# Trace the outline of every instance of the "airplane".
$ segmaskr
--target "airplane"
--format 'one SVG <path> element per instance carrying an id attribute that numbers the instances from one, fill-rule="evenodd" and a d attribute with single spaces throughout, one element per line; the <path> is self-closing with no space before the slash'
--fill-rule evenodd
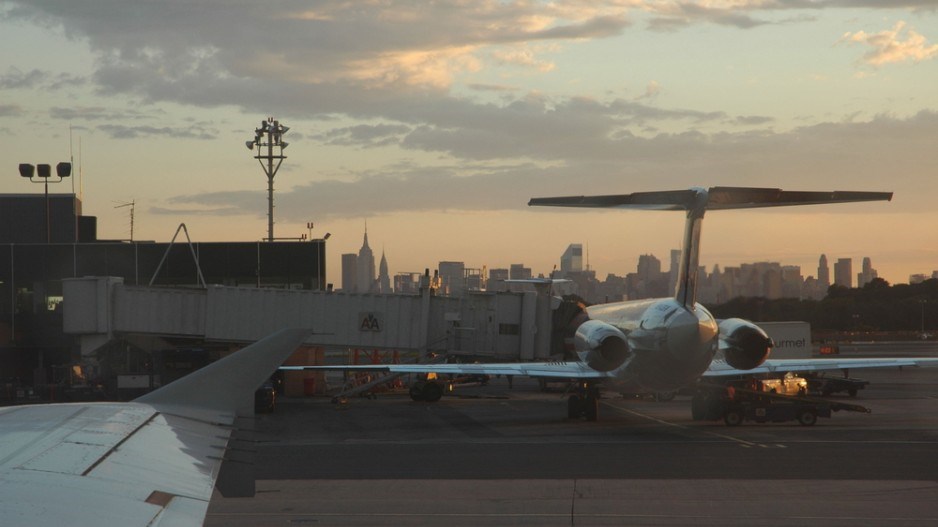
<path id="1" fill-rule="evenodd" d="M 254 489 L 253 473 L 244 457 L 246 450 L 242 431 L 252 425 L 255 389 L 311 334 L 306 329 L 282 329 L 220 360 L 130 402 L 43 404 L 0 408 L 0 525 L 67 526 L 202 526 L 215 486 L 226 496 L 251 496 Z"/>
<path id="2" fill-rule="evenodd" d="M 568 416 L 596 420 L 598 411 L 598 384 L 615 385 L 623 391 L 640 392 L 666 392 L 689 386 L 702 377 L 730 377 L 745 374 L 792 371 L 796 372 L 895 366 L 918 366 L 938 363 L 938 359 L 817 359 L 790 361 L 768 359 L 773 342 L 764 331 L 751 321 L 735 318 L 718 321 L 705 307 L 696 301 L 699 254 L 702 222 L 706 211 L 891 200 L 892 192 L 836 191 L 832 192 L 788 191 L 770 188 L 718 187 L 704 188 L 697 187 L 686 190 L 643 192 L 619 195 L 552 197 L 530 199 L 529 206 L 549 206 L 677 211 L 686 213 L 677 287 L 673 297 L 600 304 L 586 308 L 588 319 L 575 330 L 574 345 L 578 361 L 513 363 L 348 365 L 342 366 L 295 366 L 282 369 L 331 370 L 361 370 L 407 373 L 468 375 L 477 374 L 519 376 L 575 380 L 577 386 L 568 400 Z M 434 383 L 426 383 L 419 398 L 431 402 L 440 399 L 443 389 Z"/>

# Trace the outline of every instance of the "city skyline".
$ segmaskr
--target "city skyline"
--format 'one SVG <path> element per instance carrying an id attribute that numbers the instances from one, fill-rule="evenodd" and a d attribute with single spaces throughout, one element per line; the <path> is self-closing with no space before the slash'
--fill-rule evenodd
<path id="1" fill-rule="evenodd" d="M 894 202 L 780 210 L 716 212 L 707 216 L 701 259 L 729 264 L 773 259 L 811 268 L 819 253 L 872 257 L 880 276 L 894 284 L 938 267 L 938 211 L 932 206 L 938 191 L 938 91 L 938 11 L 914 2 L 633 1 L 482 2 L 417 5 L 407 2 L 302 4 L 273 0 L 263 5 L 197 2 L 170 9 L 154 0 L 118 6 L 87 0 L 7 0 L 0 9 L 0 40 L 10 52 L 0 57 L 0 156 L 8 174 L 0 178 L 0 194 L 42 192 L 16 174 L 17 163 L 81 162 L 81 176 L 49 188 L 55 194 L 74 189 L 82 195 L 85 214 L 98 216 L 101 238 L 128 239 L 127 211 L 114 205 L 135 202 L 135 239 L 168 241 L 182 222 L 196 241 L 252 241 L 267 237 L 267 184 L 253 153 L 244 149 L 260 122 L 272 117 L 290 128 L 274 191 L 274 237 L 300 237 L 314 221 L 314 239 L 329 233 L 328 281 L 340 282 L 341 255 L 358 250 L 363 219 L 388 253 L 389 273 L 418 272 L 440 260 L 487 262 L 500 267 L 519 261 L 547 273 L 565 246 L 556 240 L 580 240 L 591 248 L 591 266 L 604 274 L 630 268 L 641 253 L 663 254 L 680 242 L 682 215 L 645 212 L 532 210 L 525 206 L 530 197 L 624 193 L 715 185 L 777 187 L 788 189 L 895 191 Z"/>
<path id="2" fill-rule="evenodd" d="M 410 271 L 396 273 L 395 288 L 380 287 L 365 291 L 353 285 L 361 279 L 362 267 L 357 261 L 360 256 L 353 253 L 343 255 L 343 280 L 340 289 L 347 292 L 388 292 L 413 294 L 418 292 L 419 278 L 426 273 L 438 279 L 436 285 L 442 294 L 457 296 L 473 290 L 500 290 L 506 287 L 496 283 L 504 280 L 537 277 L 572 278 L 581 288 L 580 295 L 592 302 L 598 302 L 596 295 L 605 296 L 608 302 L 610 295 L 619 300 L 669 296 L 675 288 L 680 249 L 670 249 L 670 267 L 664 271 L 662 260 L 652 253 L 640 254 L 634 271 L 599 273 L 583 260 L 583 243 L 570 243 L 548 273 L 514 263 L 503 267 L 481 264 L 477 267 L 469 267 L 465 261 L 442 260 L 425 268 L 424 272 Z M 699 296 L 704 303 L 722 303 L 735 296 L 764 296 L 768 298 L 800 298 L 823 299 L 830 285 L 838 285 L 849 288 L 861 288 L 879 276 L 879 270 L 873 267 L 871 257 L 863 256 L 859 273 L 853 273 L 853 257 L 836 257 L 833 267 L 834 280 L 830 280 L 831 270 L 826 253 L 817 257 L 816 274 L 804 273 L 801 266 L 782 262 L 761 260 L 730 265 L 704 262 L 700 266 Z M 931 278 L 938 278 L 938 269 L 929 274 L 922 273 L 910 274 L 907 283 L 916 283 Z M 345 266 L 348 257 L 358 273 L 348 273 Z M 374 285 L 382 280 L 380 275 L 367 280 Z M 351 288 L 346 282 L 346 274 L 352 275 Z M 366 231 L 363 250 L 368 247 Z"/>

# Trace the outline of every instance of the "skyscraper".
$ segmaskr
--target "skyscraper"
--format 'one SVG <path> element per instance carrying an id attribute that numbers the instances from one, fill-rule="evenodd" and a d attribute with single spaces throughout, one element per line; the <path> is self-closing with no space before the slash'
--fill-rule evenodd
<path id="1" fill-rule="evenodd" d="M 517 264 L 510 264 L 509 273 L 511 279 L 532 279 L 532 271 L 529 267 L 525 267 L 523 263 Z"/>
<path id="2" fill-rule="evenodd" d="M 465 266 L 464 262 L 450 261 L 441 261 L 438 266 L 439 274 L 444 294 L 458 296 L 464 293 L 466 289 L 465 276 Z"/>
<path id="3" fill-rule="evenodd" d="M 368 244 L 367 223 L 365 228 L 363 244 L 358 254 L 357 263 L 356 285 L 358 293 L 367 293 L 374 292 L 376 288 L 375 275 L 375 265 L 374 256 L 372 251 Z"/>
<path id="4" fill-rule="evenodd" d="M 560 258 L 560 277 L 564 277 L 571 272 L 581 272 L 583 269 L 583 249 L 582 244 L 570 244 Z"/>
<path id="5" fill-rule="evenodd" d="M 858 287 L 863 287 L 874 279 L 878 277 L 878 272 L 872 268 L 870 257 L 864 257 L 862 261 L 862 268 L 861 273 L 858 274 Z"/>
<path id="6" fill-rule="evenodd" d="M 848 288 L 852 288 L 852 259 L 848 258 L 840 258 L 835 262 L 834 269 L 834 283 Z"/>
<path id="7" fill-rule="evenodd" d="M 352 293 L 357 291 L 357 275 L 358 271 L 357 264 L 358 256 L 354 253 L 342 254 L 342 287 L 343 291 Z"/>
<path id="8" fill-rule="evenodd" d="M 670 252 L 670 265 L 668 281 L 668 293 L 671 294 L 675 293 L 677 289 L 677 283 L 679 279 L 680 263 L 680 259 L 683 251 L 679 249 L 672 249 Z"/>
<path id="9" fill-rule="evenodd" d="M 379 266 L 378 283 L 378 292 L 380 293 L 387 294 L 392 293 L 387 260 L 383 249 Z"/>
<path id="10" fill-rule="evenodd" d="M 640 279 L 647 281 L 655 280 L 659 278 L 661 273 L 661 263 L 658 258 L 651 254 L 647 254 L 643 255 L 640 255 L 637 269 L 637 273 Z"/>
<path id="11" fill-rule="evenodd" d="M 822 254 L 820 257 L 819 261 L 817 277 L 818 287 L 824 292 L 826 292 L 830 285 L 830 274 L 828 262 L 826 255 Z"/>

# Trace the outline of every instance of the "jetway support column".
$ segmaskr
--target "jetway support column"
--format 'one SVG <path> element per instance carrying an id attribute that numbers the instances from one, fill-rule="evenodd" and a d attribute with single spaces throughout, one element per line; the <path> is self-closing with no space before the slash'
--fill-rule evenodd
<path id="1" fill-rule="evenodd" d="M 419 345 L 419 362 L 427 362 L 429 359 L 428 355 L 429 323 L 431 300 L 433 292 L 430 281 L 429 269 L 421 279 L 420 284 L 421 299 L 420 310 L 420 317 L 417 337 Z"/>
<path id="2" fill-rule="evenodd" d="M 87 277 L 63 279 L 63 298 L 67 299 L 63 302 L 63 331 L 68 334 L 78 334 L 80 338 L 82 361 L 87 364 L 96 365 L 98 361 L 94 352 L 112 338 L 114 308 L 114 288 L 123 284 L 123 279 L 118 277 Z"/>
<path id="3" fill-rule="evenodd" d="M 520 360 L 525 361 L 532 361 L 536 353 L 537 331 L 537 293 L 529 291 L 522 293 L 521 303 L 520 324 L 520 334 L 518 355 Z"/>
<path id="4" fill-rule="evenodd" d="M 550 341 L 552 330 L 551 303 L 552 299 L 551 292 L 552 287 L 551 284 L 536 284 L 535 289 L 537 294 L 535 324 L 536 322 L 536 329 L 534 347 L 534 355 L 536 359 L 550 359 L 551 345 Z"/>

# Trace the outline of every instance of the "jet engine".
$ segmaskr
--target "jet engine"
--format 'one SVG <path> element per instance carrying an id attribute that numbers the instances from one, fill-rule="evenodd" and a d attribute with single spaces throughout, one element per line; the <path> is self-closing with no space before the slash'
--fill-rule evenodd
<path id="1" fill-rule="evenodd" d="M 736 369 L 745 370 L 756 368 L 766 360 L 774 344 L 771 339 L 763 330 L 750 321 L 737 318 L 722 320 L 719 325 L 720 350 L 724 352 L 727 364 Z"/>
<path id="2" fill-rule="evenodd" d="M 617 328 L 607 323 L 596 320 L 589 320 L 584 322 L 577 328 L 574 339 L 575 348 L 580 360 L 595 370 L 604 372 L 616 369 L 626 361 L 630 354 L 629 348 L 625 334 Z"/>

